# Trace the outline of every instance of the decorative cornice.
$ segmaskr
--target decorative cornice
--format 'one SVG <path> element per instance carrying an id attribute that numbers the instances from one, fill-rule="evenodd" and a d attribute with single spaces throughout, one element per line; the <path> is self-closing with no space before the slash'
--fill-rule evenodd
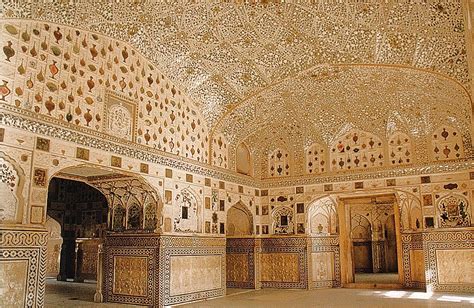
<path id="1" fill-rule="evenodd" d="M 211 178 L 262 189 L 269 188 L 310 185 L 354 181 L 400 177 L 464 171 L 474 169 L 474 162 L 472 158 L 461 159 L 449 162 L 435 163 L 423 163 L 410 166 L 404 166 L 387 170 L 386 168 L 373 169 L 362 173 L 358 171 L 352 171 L 334 175 L 313 175 L 259 180 L 227 170 L 182 157 L 110 136 L 93 130 L 75 126 L 71 124 L 27 111 L 2 103 L 0 106 L 3 111 L 0 114 L 0 124 L 5 126 L 23 130 L 33 133 L 75 143 L 79 145 L 109 152 L 113 154 L 120 155 L 140 160 L 144 162 L 154 163 Z"/>

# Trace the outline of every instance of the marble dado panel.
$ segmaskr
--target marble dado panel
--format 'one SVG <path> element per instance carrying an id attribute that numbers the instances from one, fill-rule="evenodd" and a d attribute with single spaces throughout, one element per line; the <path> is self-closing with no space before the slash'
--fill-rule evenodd
<path id="1" fill-rule="evenodd" d="M 311 244 L 310 257 L 311 257 L 310 268 L 311 278 L 309 282 L 311 288 L 334 287 L 341 287 L 341 274 L 340 257 L 339 236 L 329 236 L 327 237 L 313 237 L 309 239 Z"/>
<path id="2" fill-rule="evenodd" d="M 423 247 L 425 254 L 425 269 L 429 269 L 426 279 L 427 287 L 427 292 L 474 292 L 474 271 L 472 265 L 474 261 L 474 229 L 470 228 L 460 231 L 436 231 L 423 233 Z"/>
<path id="3" fill-rule="evenodd" d="M 104 299 L 107 302 L 123 303 L 128 304 L 154 306 L 160 306 L 159 297 L 159 251 L 159 236 L 155 235 L 136 235 L 107 235 L 103 246 L 104 252 L 104 257 L 103 270 L 105 274 L 103 283 Z"/>
<path id="4" fill-rule="evenodd" d="M 42 307 L 44 304 L 45 286 L 46 264 L 46 253 L 47 231 L 20 231 L 16 230 L 0 229 L 0 284 L 3 288 L 1 296 L 2 300 L 2 304 L 6 307 Z"/>
<path id="5" fill-rule="evenodd" d="M 226 266 L 225 262 L 226 247 L 225 238 L 207 237 L 162 236 L 160 238 L 160 270 L 159 274 L 160 280 L 160 302 L 163 305 L 170 305 L 225 295 L 225 280 Z"/>
<path id="6" fill-rule="evenodd" d="M 306 238 L 300 237 L 286 237 L 278 238 L 261 238 L 261 253 L 260 258 L 261 268 L 260 272 L 261 278 L 261 286 L 264 288 L 293 288 L 306 289 L 308 286 L 308 272 L 307 249 L 307 243 Z"/>
<path id="7" fill-rule="evenodd" d="M 260 244 L 258 239 L 252 238 L 227 238 L 226 243 L 226 278 L 227 287 L 234 288 L 256 288 L 258 283 L 255 279 L 257 269 L 256 258 Z"/>
<path id="8" fill-rule="evenodd" d="M 81 276 L 85 279 L 90 279 L 95 280 L 97 277 L 97 262 L 99 245 L 102 243 L 101 239 L 86 239 L 81 241 L 83 254 L 83 260 Z"/>
<path id="9" fill-rule="evenodd" d="M 421 289 L 425 288 L 425 267 L 424 260 L 423 241 L 423 237 L 422 233 L 401 233 L 402 243 L 402 256 L 404 277 L 403 278 L 403 283 L 404 287 L 411 288 L 417 288 Z"/>
<path id="10" fill-rule="evenodd" d="M 213 290 L 221 288 L 222 282 L 222 264 L 220 255 L 202 255 L 198 256 L 171 256 L 170 269 L 171 274 L 170 281 L 170 296 L 174 296 Z"/>

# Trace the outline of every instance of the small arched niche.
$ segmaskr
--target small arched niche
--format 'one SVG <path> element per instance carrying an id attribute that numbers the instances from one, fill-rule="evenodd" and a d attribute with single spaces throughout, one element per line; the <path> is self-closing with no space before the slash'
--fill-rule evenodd
<path id="1" fill-rule="evenodd" d="M 338 218 L 336 208 L 336 204 L 332 198 L 328 197 L 323 197 L 312 202 L 309 207 L 308 212 L 308 229 L 310 234 L 314 236 L 324 236 L 333 235 L 338 233 Z"/>
<path id="2" fill-rule="evenodd" d="M 227 213 L 227 227 L 226 236 L 248 236 L 253 234 L 253 218 L 251 213 L 245 205 L 240 201 L 230 208 Z"/>
<path id="3" fill-rule="evenodd" d="M 251 175 L 252 171 L 251 162 L 251 155 L 249 150 L 246 144 L 244 143 L 240 143 L 236 149 L 236 171 L 239 173 L 247 175 Z"/>

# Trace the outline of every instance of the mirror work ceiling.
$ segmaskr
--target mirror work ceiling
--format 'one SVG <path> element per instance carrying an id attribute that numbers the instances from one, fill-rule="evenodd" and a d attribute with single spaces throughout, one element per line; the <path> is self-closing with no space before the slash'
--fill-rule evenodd
<path id="1" fill-rule="evenodd" d="M 384 136 L 395 130 L 401 130 L 415 137 L 426 136 L 437 126 L 446 121 L 464 131 L 470 131 L 471 103 L 469 93 L 470 78 L 467 61 L 464 14 L 461 1 L 317 1 L 311 5 L 273 3 L 269 4 L 160 2 L 156 1 L 59 1 L 43 3 L 20 1 L 3 1 L 2 16 L 9 18 L 28 18 L 64 24 L 94 31 L 128 42 L 158 66 L 190 96 L 202 114 L 211 132 L 222 133 L 233 146 L 243 141 L 252 146 L 279 142 L 287 146 L 307 146 L 314 142 L 329 144 L 345 130 L 356 127 Z"/>

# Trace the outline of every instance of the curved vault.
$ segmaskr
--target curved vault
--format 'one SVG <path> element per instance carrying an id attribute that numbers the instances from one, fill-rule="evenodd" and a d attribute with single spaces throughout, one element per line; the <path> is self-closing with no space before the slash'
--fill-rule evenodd
<path id="1" fill-rule="evenodd" d="M 467 87 L 470 80 L 467 62 L 464 21 L 461 0 L 441 3 L 425 1 L 410 2 L 354 1 L 318 1 L 313 4 L 267 3 L 263 4 L 183 2 L 166 3 L 153 1 L 119 1 L 111 2 L 83 1 L 70 2 L 64 1 L 31 2 L 3 1 L 2 17 L 28 18 L 64 24 L 99 32 L 130 43 L 163 69 L 171 79 L 181 84 L 187 94 L 200 102 L 200 106 L 209 127 L 213 126 L 229 108 L 274 84 L 310 68 L 324 63 L 337 64 L 369 63 L 376 64 L 398 64 L 427 69 L 450 76 Z"/>
<path id="2" fill-rule="evenodd" d="M 280 147 L 299 151 L 315 142 L 328 146 L 338 137 L 354 127 L 373 133 L 384 138 L 396 131 L 402 131 L 416 138 L 424 138 L 440 125 L 448 124 L 463 132 L 464 141 L 470 145 L 471 107 L 471 99 L 464 87 L 454 80 L 438 74 L 412 68 L 375 65 L 326 65 L 313 68 L 266 89 L 236 107 L 225 115 L 216 127 L 215 132 L 222 132 L 230 143 L 230 157 L 238 144 L 244 140 L 256 153 Z"/>

